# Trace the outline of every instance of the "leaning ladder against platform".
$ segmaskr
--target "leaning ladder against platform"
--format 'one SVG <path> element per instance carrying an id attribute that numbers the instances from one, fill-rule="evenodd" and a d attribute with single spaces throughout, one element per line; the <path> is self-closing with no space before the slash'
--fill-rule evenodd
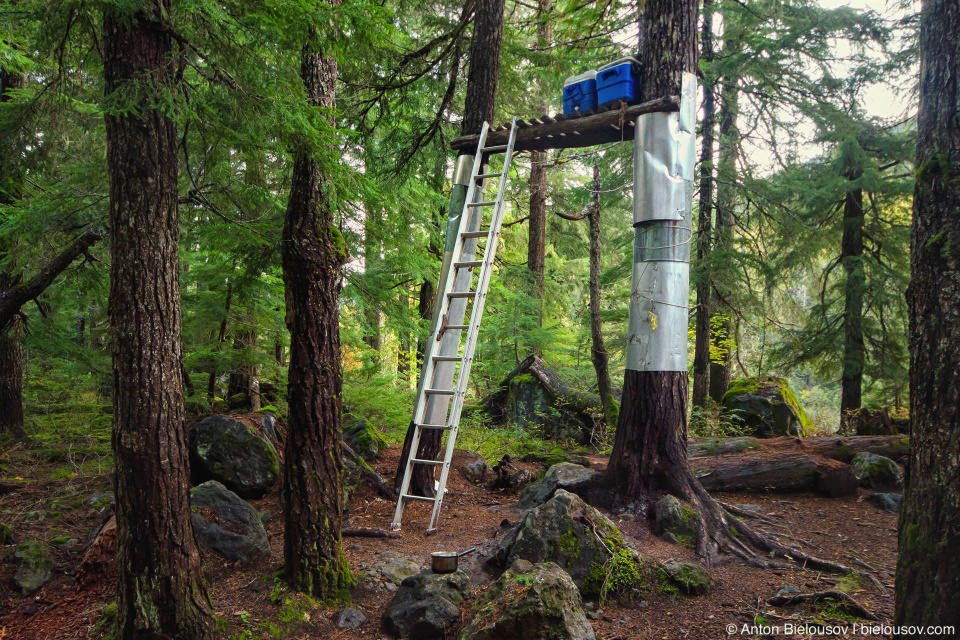
<path id="1" fill-rule="evenodd" d="M 427 533 L 435 531 L 453 454 L 470 371 L 503 219 L 505 191 L 516 137 L 517 126 L 514 118 L 507 144 L 485 147 L 489 124 L 483 124 L 470 178 L 459 229 L 442 295 L 436 336 L 428 341 L 421 381 L 414 409 L 413 421 L 415 426 L 392 526 L 392 530 L 399 530 L 406 501 L 413 500 L 432 502 L 433 508 Z M 413 469 L 418 464 L 442 467 L 434 498 L 410 495 L 409 491 Z M 422 432 L 427 429 L 447 431 L 443 459 L 435 460 L 417 459 Z M 505 153 L 501 172 L 482 174 L 485 154 Z M 498 180 L 496 198 L 488 201 L 483 198 L 487 179 Z M 482 260 L 475 259 L 479 241 L 485 241 Z M 472 302 L 469 322 L 462 325 L 469 302 Z M 491 210 L 487 228 L 483 229 L 486 208 Z"/>

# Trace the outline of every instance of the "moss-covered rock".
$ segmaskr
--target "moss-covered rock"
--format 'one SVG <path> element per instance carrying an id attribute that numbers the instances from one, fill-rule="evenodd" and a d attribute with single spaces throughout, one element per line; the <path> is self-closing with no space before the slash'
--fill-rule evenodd
<path id="1" fill-rule="evenodd" d="M 712 588 L 715 582 L 711 575 L 702 567 L 696 564 L 670 560 L 663 565 L 661 578 L 666 578 L 681 591 L 688 595 L 702 595 Z"/>
<path id="2" fill-rule="evenodd" d="M 525 513 L 517 526 L 510 530 L 500 542 L 493 560 L 501 566 L 509 566 L 519 559 L 527 560 L 532 563 L 553 562 L 568 572 L 576 584 L 582 587 L 589 576 L 601 567 L 607 566 L 616 555 L 622 551 L 637 557 L 634 551 L 626 547 L 620 532 L 608 518 L 574 494 L 559 488 L 552 498 L 540 506 Z"/>
<path id="3" fill-rule="evenodd" d="M 586 498 L 597 482 L 599 474 L 596 470 L 568 462 L 562 462 L 550 466 L 543 478 L 525 488 L 520 496 L 519 507 L 523 510 L 531 509 L 542 504 L 552 497 L 559 488 L 578 495 L 582 498 Z"/>
<path id="4" fill-rule="evenodd" d="M 14 559 L 18 567 L 13 578 L 14 584 L 21 594 L 25 596 L 40 588 L 52 578 L 54 562 L 52 556 L 47 548 L 39 542 L 31 541 L 19 544 L 14 554 Z"/>
<path id="5" fill-rule="evenodd" d="M 388 445 L 382 434 L 366 420 L 345 416 L 343 423 L 343 438 L 357 454 L 367 460 L 375 459 L 381 451 L 386 450 Z"/>
<path id="6" fill-rule="evenodd" d="M 801 437 L 812 434 L 813 425 L 785 378 L 763 377 L 738 380 L 732 381 L 728 391 L 723 397 L 721 405 L 722 414 L 743 423 L 758 438 L 778 437 L 787 435 Z"/>
<path id="7" fill-rule="evenodd" d="M 851 462 L 851 466 L 861 485 L 865 487 L 880 491 L 889 490 L 898 490 L 903 488 L 903 472 L 895 462 L 889 458 L 867 452 L 862 452 L 855 455 Z"/>
<path id="8" fill-rule="evenodd" d="M 0 545 L 7 545 L 11 544 L 14 540 L 14 533 L 12 528 L 4 523 L 0 523 Z"/>
<path id="9" fill-rule="evenodd" d="M 244 499 L 258 499 L 264 497 L 272 488 L 279 474 L 279 464 L 278 457 L 271 443 L 240 422 L 224 415 L 212 415 L 193 425 L 189 433 L 189 446 L 192 483 L 198 484 L 215 479 Z"/>
<path id="10" fill-rule="evenodd" d="M 655 505 L 654 510 L 655 521 L 654 528 L 657 533 L 663 536 L 670 534 L 682 545 L 692 547 L 699 522 L 699 516 L 696 511 L 684 505 L 675 497 L 668 494 L 660 499 Z"/>
<path id="11" fill-rule="evenodd" d="M 592 640 L 596 636 L 584 613 L 582 599 L 571 577 L 553 562 L 533 564 L 519 559 L 496 581 L 484 593 L 475 605 L 477 612 L 470 624 L 458 636 L 458 640 Z"/>
<path id="12" fill-rule="evenodd" d="M 231 561 L 243 564 L 248 564 L 271 554 L 271 547 L 258 510 L 216 481 L 208 481 L 192 489 L 190 493 L 193 527 L 197 541 L 204 547 Z"/>

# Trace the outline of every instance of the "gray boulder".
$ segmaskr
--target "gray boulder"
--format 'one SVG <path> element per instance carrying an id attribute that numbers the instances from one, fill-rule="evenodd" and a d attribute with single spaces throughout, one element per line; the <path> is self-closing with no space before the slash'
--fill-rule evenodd
<path id="1" fill-rule="evenodd" d="M 18 545 L 14 554 L 14 560 L 17 565 L 17 569 L 13 577 L 14 584 L 21 594 L 25 596 L 38 589 L 48 582 L 52 578 L 54 562 L 52 555 L 46 547 L 37 541 L 29 541 Z"/>
<path id="2" fill-rule="evenodd" d="M 889 458 L 867 452 L 862 452 L 855 455 L 850 464 L 861 485 L 876 490 L 892 490 L 903 489 L 903 472 L 897 464 Z"/>
<path id="3" fill-rule="evenodd" d="M 791 436 L 802 437 L 812 432 L 813 425 L 786 379 L 775 377 L 764 377 L 733 380 L 721 401 L 721 414 L 743 424 L 756 438 L 767 438 L 783 436 Z"/>
<path id="4" fill-rule="evenodd" d="M 865 500 L 878 508 L 895 514 L 899 513 L 903 497 L 899 494 L 889 493 L 872 493 L 866 496 Z"/>
<path id="5" fill-rule="evenodd" d="M 224 415 L 212 415 L 192 426 L 189 433 L 189 447 L 192 484 L 196 485 L 211 480 L 216 480 L 244 499 L 258 499 L 264 497 L 273 487 L 279 473 L 279 461 L 274 447 L 266 438 L 262 437 L 240 422 Z"/>
<path id="6" fill-rule="evenodd" d="M 269 540 L 257 510 L 219 482 L 210 480 L 192 489 L 190 496 L 193 513 L 192 518 L 196 539 L 204 547 L 229 560 L 245 565 L 270 555 L 271 551 Z"/>
<path id="7" fill-rule="evenodd" d="M 382 617 L 389 631 L 400 637 L 408 637 L 412 640 L 430 640 L 443 638 L 446 632 L 460 617 L 460 606 L 471 591 L 471 580 L 462 569 L 453 573 L 435 574 L 428 570 L 403 580 L 393 599 Z"/>
<path id="8" fill-rule="evenodd" d="M 552 497 L 559 488 L 575 494 L 586 499 L 590 491 L 596 484 L 598 472 L 580 465 L 567 462 L 563 462 L 551 466 L 540 480 L 526 487 L 521 494 L 519 500 L 519 509 L 526 510 L 536 507 L 544 503 Z"/>
<path id="9" fill-rule="evenodd" d="M 687 595 L 701 595 L 707 592 L 714 586 L 715 582 L 711 575 L 702 567 L 696 564 L 671 560 L 662 565 L 662 570 L 667 578 L 678 588 Z"/>
<path id="10" fill-rule="evenodd" d="M 366 460 L 371 460 L 376 458 L 380 452 L 386 450 L 388 445 L 382 434 L 366 420 L 346 415 L 343 421 L 343 438 L 358 455 Z"/>
<path id="11" fill-rule="evenodd" d="M 636 563 L 635 553 L 626 547 L 619 531 L 608 518 L 574 494 L 559 488 L 550 500 L 540 506 L 525 513 L 518 524 L 508 532 L 498 545 L 493 561 L 506 568 L 521 559 L 534 563 L 553 562 L 566 571 L 586 595 L 592 595 L 600 586 L 595 578 L 603 574 L 603 569 L 615 554 L 624 554 Z"/>
<path id="12" fill-rule="evenodd" d="M 595 636 L 593 629 L 585 615 L 580 594 L 570 576 L 554 563 L 547 562 L 534 565 L 524 560 L 518 560 L 496 581 L 484 593 L 476 603 L 477 613 L 470 624 L 458 636 L 458 640 L 593 640 Z"/>
<path id="13" fill-rule="evenodd" d="M 358 610 L 351 607 L 347 607 L 340 612 L 337 619 L 337 624 L 338 628 L 356 628 L 363 624 L 368 619 Z"/>

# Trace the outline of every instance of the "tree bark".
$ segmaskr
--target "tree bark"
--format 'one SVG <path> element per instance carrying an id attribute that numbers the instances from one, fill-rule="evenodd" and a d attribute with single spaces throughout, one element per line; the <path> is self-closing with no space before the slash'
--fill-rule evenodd
<path id="1" fill-rule="evenodd" d="M 16 317 L 6 331 L 0 333 L 0 436 L 8 435 L 22 440 L 27 437 L 24 429 L 23 394 L 24 358 L 22 342 L 22 321 Z"/>
<path id="2" fill-rule="evenodd" d="M 291 188 L 282 236 L 281 254 L 286 301 L 286 323 L 290 332 L 291 348 L 288 381 L 288 413 L 282 492 L 284 511 L 284 572 L 289 586 L 321 600 L 342 598 L 354 583 L 343 551 L 341 531 L 343 517 L 342 492 L 341 402 L 342 380 L 339 326 L 339 283 L 347 256 L 344 240 L 334 221 L 334 213 L 325 179 L 309 145 L 303 141 L 296 147 Z M 335 107 L 336 61 L 308 44 L 303 47 L 301 71 L 309 105 L 331 110 Z"/>
<path id="3" fill-rule="evenodd" d="M 712 70 L 708 70 L 703 85 L 704 100 L 703 104 L 702 147 L 700 162 L 700 183 L 696 254 L 697 264 L 695 272 L 697 304 L 696 310 L 695 351 L 693 367 L 693 380 L 692 403 L 694 407 L 705 408 L 709 387 L 711 333 L 710 329 L 711 303 L 711 274 L 706 262 L 711 246 L 714 183 L 713 178 L 713 159 L 715 148 L 714 126 L 715 122 L 715 82 L 711 74 Z M 709 67 L 713 60 L 713 0 L 704 0 L 704 19 L 701 34 L 701 55 Z"/>
<path id="4" fill-rule="evenodd" d="M 429 323 L 431 319 L 434 306 L 434 285 L 432 280 L 427 279 L 422 282 L 420 286 L 418 301 L 418 311 L 420 320 Z M 422 334 L 417 343 L 416 360 L 419 371 L 422 366 L 425 353 L 427 336 Z"/>
<path id="5" fill-rule="evenodd" d="M 533 278 L 533 293 L 537 301 L 537 318 L 539 327 L 543 325 L 543 304 L 545 269 L 547 186 L 546 175 L 547 152 L 535 151 L 531 153 L 531 165 L 529 181 L 529 205 L 527 267 Z M 549 15 L 553 4 L 552 0 L 537 0 L 537 34 L 539 47 L 549 46 L 552 36 L 552 30 Z M 534 346 L 533 352 L 542 356 L 542 347 L 538 344 Z M 547 105 L 545 101 L 540 101 L 541 112 L 546 113 Z"/>
<path id="6" fill-rule="evenodd" d="M 863 297 L 865 286 L 865 275 L 863 265 L 863 232 L 864 218 L 862 189 L 852 189 L 845 197 L 842 227 L 841 262 L 846 275 L 844 317 L 844 347 L 841 386 L 841 427 L 845 427 L 850 416 L 859 412 L 862 401 L 862 383 L 865 355 L 863 324 Z M 848 175 L 849 180 L 859 179 L 861 171 Z"/>
<path id="7" fill-rule="evenodd" d="M 123 94 L 123 108 L 106 110 L 107 165 L 110 184 L 111 273 L 110 306 L 114 382 L 112 443 L 115 462 L 118 586 L 116 639 L 210 638 L 212 617 L 194 537 L 189 502 L 189 478 L 184 421 L 183 383 L 180 370 L 181 320 L 178 257 L 179 224 L 177 135 L 173 120 L 155 107 L 175 92 L 176 62 L 166 19 L 171 10 L 170 0 L 156 0 L 135 13 L 122 13 L 116 8 L 105 8 L 103 24 L 103 56 L 108 104 Z"/>
<path id="8" fill-rule="evenodd" d="M 608 429 L 617 424 L 619 408 L 613 393 L 609 370 L 609 359 L 602 331 L 600 273 L 601 269 L 600 242 L 601 217 L 600 198 L 600 181 L 599 164 L 595 161 L 593 169 L 593 200 L 589 218 L 589 253 L 590 271 L 589 282 L 591 337 L 592 343 L 591 358 L 597 376 L 598 390 L 601 400 L 605 421 Z"/>
<path id="9" fill-rule="evenodd" d="M 911 247 L 911 282 L 909 286 L 911 454 L 899 527 L 899 556 L 897 570 L 894 625 L 951 625 L 960 629 L 960 476 L 960 214 L 960 38 L 960 4 L 950 0 L 925 0 L 921 3 L 922 19 L 917 154 Z"/>
<path id="10" fill-rule="evenodd" d="M 473 34 L 470 50 L 470 61 L 461 136 L 480 134 L 484 120 L 493 123 L 504 22 L 504 0 L 477 0 L 476 5 Z M 434 493 L 434 465 L 414 465 L 409 494 L 432 497 Z M 423 432 L 420 439 L 419 450 L 415 456 L 419 459 L 437 459 L 442 441 L 442 430 L 428 429 Z M 395 478 L 395 486 L 400 487 L 410 452 L 415 426 L 411 420 L 406 434 Z M 476 142 L 473 149 L 466 153 L 475 153 Z"/>
<path id="11" fill-rule="evenodd" d="M 737 175 L 737 163 L 739 155 L 739 135 L 736 125 L 738 93 L 737 78 L 728 76 L 723 82 L 719 130 L 719 153 L 716 216 L 716 251 L 730 251 L 732 247 L 732 233 Z M 723 275 L 714 273 L 711 281 L 718 300 L 713 304 L 712 341 L 714 356 L 711 361 L 709 380 L 710 397 L 719 405 L 729 387 L 731 379 L 734 331 L 732 310 L 729 305 L 730 289 Z"/>

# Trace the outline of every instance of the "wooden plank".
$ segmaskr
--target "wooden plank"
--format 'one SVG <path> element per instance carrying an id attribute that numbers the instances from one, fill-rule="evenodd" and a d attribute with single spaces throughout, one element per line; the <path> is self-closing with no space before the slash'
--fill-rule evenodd
<path id="1" fill-rule="evenodd" d="M 529 119 L 530 126 L 524 129 L 518 129 L 515 144 L 514 151 L 585 147 L 632 139 L 633 135 L 632 129 L 620 127 L 622 121 L 632 126 L 637 117 L 646 113 L 676 111 L 679 107 L 679 100 L 676 96 L 664 98 L 630 106 L 612 109 L 603 113 L 578 117 L 571 115 L 562 121 L 558 119 L 551 124 L 542 124 L 536 119 Z M 479 135 L 455 137 L 451 143 L 452 150 L 475 150 L 479 141 Z M 508 142 L 509 132 L 496 131 L 488 133 L 487 146 L 504 145 Z"/>

